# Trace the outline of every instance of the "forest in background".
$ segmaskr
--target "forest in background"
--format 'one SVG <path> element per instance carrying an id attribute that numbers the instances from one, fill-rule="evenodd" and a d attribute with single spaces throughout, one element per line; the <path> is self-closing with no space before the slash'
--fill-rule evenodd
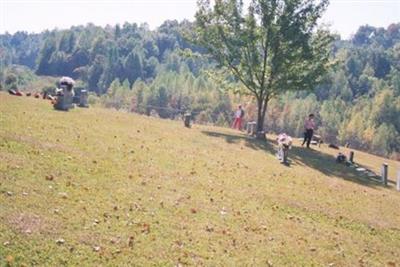
<path id="1" fill-rule="evenodd" d="M 86 88 L 91 92 L 90 101 L 106 107 L 173 119 L 179 117 L 184 110 L 193 112 L 196 122 L 228 127 L 232 120 L 232 112 L 239 103 L 244 106 L 247 120 L 255 120 L 256 108 L 254 99 L 246 94 L 241 85 L 205 54 L 204 49 L 193 45 L 184 36 L 194 28 L 191 22 L 167 21 L 155 30 L 150 30 L 146 24 L 139 25 L 128 23 L 121 25 L 101 27 L 92 24 L 72 27 L 67 30 L 55 30 L 34 34 L 23 32 L 0 35 L 0 90 L 23 88 L 33 91 L 45 90 L 54 85 L 50 77 L 48 84 L 37 82 L 43 77 L 71 76 L 78 81 L 77 86 Z M 316 113 L 318 127 L 317 132 L 326 142 L 343 144 L 348 143 L 353 147 L 400 160 L 400 22 L 384 28 L 361 26 L 350 40 L 343 40 L 336 35 L 331 54 L 334 67 L 325 77 L 323 83 L 314 88 L 306 88 L 300 92 L 285 92 L 277 99 L 271 101 L 267 111 L 266 130 L 275 133 L 283 131 L 297 137 L 303 136 L 303 119 L 310 113 Z"/>

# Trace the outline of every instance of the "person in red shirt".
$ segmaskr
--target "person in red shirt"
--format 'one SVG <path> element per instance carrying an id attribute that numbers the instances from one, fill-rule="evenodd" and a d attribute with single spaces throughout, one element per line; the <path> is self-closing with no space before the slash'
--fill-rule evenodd
<path id="1" fill-rule="evenodd" d="M 304 135 L 304 140 L 302 144 L 303 147 L 306 142 L 307 148 L 310 148 L 310 143 L 312 139 L 315 126 L 314 118 L 314 114 L 310 114 L 306 120 L 305 121 L 304 126 L 305 130 Z"/>
<path id="2" fill-rule="evenodd" d="M 242 120 L 244 116 L 244 110 L 243 110 L 241 105 L 239 105 L 237 110 L 235 112 L 234 117 L 234 121 L 232 127 L 232 128 L 236 129 L 241 130 L 242 124 Z"/>

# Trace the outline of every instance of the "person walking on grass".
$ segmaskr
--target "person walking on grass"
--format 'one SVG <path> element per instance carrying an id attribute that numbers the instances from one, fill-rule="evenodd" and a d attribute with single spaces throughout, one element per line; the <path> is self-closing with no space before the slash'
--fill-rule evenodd
<path id="1" fill-rule="evenodd" d="M 234 116 L 234 121 L 232 127 L 232 128 L 236 129 L 241 130 L 242 125 L 242 121 L 245 113 L 244 112 L 241 105 L 239 105 L 237 110 L 235 111 Z"/>
<path id="2" fill-rule="evenodd" d="M 306 142 L 307 148 L 310 148 L 310 144 L 313 136 L 315 125 L 314 118 L 314 114 L 310 114 L 306 120 L 305 121 L 304 125 L 305 129 L 304 136 L 304 140 L 302 144 L 303 147 Z"/>

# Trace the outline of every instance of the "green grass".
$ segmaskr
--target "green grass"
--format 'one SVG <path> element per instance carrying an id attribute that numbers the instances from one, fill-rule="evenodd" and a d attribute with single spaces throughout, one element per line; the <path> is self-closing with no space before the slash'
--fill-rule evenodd
<path id="1" fill-rule="evenodd" d="M 323 146 L 309 151 L 299 147 L 297 142 L 290 153 L 291 163 L 289 167 L 279 164 L 274 155 L 275 146 L 271 140 L 265 143 L 248 138 L 239 132 L 228 129 L 195 125 L 192 129 L 183 128 L 183 123 L 95 108 L 72 110 L 68 112 L 55 112 L 48 101 L 24 97 L 15 97 L 0 93 L 0 265 L 25 266 L 177 266 L 194 265 L 217 266 L 355 266 L 395 266 L 400 264 L 400 192 L 396 192 L 392 183 L 385 187 L 357 173 L 351 168 L 335 164 L 333 155 L 338 152 Z M 398 163 L 356 151 L 356 161 L 377 171 L 382 161 L 388 161 L 392 179 Z M 65 241 L 61 244 L 56 241 L 61 239 Z"/>

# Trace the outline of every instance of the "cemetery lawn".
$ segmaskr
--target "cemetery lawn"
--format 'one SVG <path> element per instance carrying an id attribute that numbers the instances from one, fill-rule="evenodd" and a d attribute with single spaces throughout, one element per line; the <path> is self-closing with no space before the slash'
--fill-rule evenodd
<path id="1" fill-rule="evenodd" d="M 225 266 L 400 266 L 400 192 L 396 192 L 394 182 L 399 163 L 356 151 L 354 160 L 361 165 L 378 172 L 383 161 L 388 162 L 391 181 L 387 187 L 350 167 L 336 164 L 334 158 L 338 151 L 330 149 L 325 145 L 307 150 L 297 140 L 289 154 L 291 166 L 283 166 L 276 160 L 273 136 L 266 142 L 257 141 L 240 132 L 228 129 L 196 125 L 189 129 L 184 128 L 182 121 L 170 121 L 98 108 L 76 109 L 66 112 L 55 111 L 48 101 L 26 97 L 16 97 L 0 92 L 0 266 L 184 266 L 188 265 Z"/>

